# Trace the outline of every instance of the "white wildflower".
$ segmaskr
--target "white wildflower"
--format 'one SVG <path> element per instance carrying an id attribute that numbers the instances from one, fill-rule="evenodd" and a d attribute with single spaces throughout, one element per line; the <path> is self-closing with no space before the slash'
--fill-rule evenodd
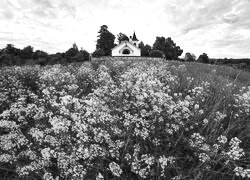
<path id="1" fill-rule="evenodd" d="M 112 173 L 116 176 L 120 177 L 120 176 L 122 172 L 122 170 L 118 164 L 114 162 L 112 162 L 109 164 L 109 168 Z"/>

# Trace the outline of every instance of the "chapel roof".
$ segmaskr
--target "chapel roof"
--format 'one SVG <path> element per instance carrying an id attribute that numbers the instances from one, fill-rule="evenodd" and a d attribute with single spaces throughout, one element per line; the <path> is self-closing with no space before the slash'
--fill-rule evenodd
<path id="1" fill-rule="evenodd" d="M 123 41 L 119 44 L 113 48 L 111 50 L 115 49 L 119 47 L 122 47 L 125 43 L 125 45 L 129 44 L 135 48 L 141 50 L 140 48 L 136 46 L 132 43 L 126 40 L 124 41 Z"/>

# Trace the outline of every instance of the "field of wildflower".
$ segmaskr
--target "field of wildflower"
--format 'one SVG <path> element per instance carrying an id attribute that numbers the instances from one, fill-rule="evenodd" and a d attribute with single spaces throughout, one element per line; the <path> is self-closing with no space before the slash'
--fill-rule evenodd
<path id="1" fill-rule="evenodd" d="M 237 70 L 229 67 L 192 63 L 184 63 L 172 61 L 104 61 L 79 64 L 40 66 L 4 67 L 0 69 L 0 179 L 6 179 L 83 180 L 160 180 L 164 179 L 181 180 L 189 179 L 200 180 L 246 179 L 250 177 L 250 73 Z"/>

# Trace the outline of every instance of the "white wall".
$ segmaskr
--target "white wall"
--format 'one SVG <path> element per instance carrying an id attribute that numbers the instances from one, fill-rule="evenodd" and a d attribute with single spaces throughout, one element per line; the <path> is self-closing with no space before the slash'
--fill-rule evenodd
<path id="1" fill-rule="evenodd" d="M 129 47 L 128 49 L 132 49 L 134 51 L 129 54 L 122 54 L 122 50 L 120 53 L 119 51 L 125 46 L 125 42 L 124 44 L 120 44 L 120 47 L 114 48 L 112 51 L 112 56 L 141 56 L 141 50 L 136 48 L 132 45 L 129 43 L 127 43 L 128 48 Z"/>

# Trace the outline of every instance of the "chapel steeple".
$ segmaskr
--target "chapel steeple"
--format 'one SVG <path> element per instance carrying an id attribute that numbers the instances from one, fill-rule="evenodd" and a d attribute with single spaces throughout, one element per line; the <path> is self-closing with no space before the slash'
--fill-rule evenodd
<path id="1" fill-rule="evenodd" d="M 138 43 L 139 41 L 136 36 L 135 31 L 134 32 L 132 38 L 130 35 L 130 41 L 131 41 L 133 45 L 138 46 Z"/>
<path id="2" fill-rule="evenodd" d="M 135 31 L 133 34 L 132 40 L 135 41 L 139 41 L 136 36 Z"/>

